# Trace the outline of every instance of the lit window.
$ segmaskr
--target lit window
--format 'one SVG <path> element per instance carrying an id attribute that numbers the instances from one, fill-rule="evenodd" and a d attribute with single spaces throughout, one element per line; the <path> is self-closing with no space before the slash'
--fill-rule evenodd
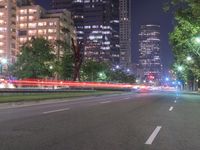
<path id="1" fill-rule="evenodd" d="M 20 14 L 27 14 L 27 9 L 21 9 L 20 12 Z"/>
<path id="2" fill-rule="evenodd" d="M 28 19 L 27 18 L 26 16 L 22 16 L 21 18 L 20 16 L 20 21 L 24 21 Z"/>
<path id="3" fill-rule="evenodd" d="M 57 31 L 54 29 L 48 29 L 48 33 L 55 33 Z"/>
<path id="4" fill-rule="evenodd" d="M 55 38 L 52 36 L 48 36 L 49 41 L 50 40 L 53 40 Z"/>
<path id="5" fill-rule="evenodd" d="M 49 25 L 52 26 L 56 25 L 56 22 L 49 22 Z"/>
<path id="6" fill-rule="evenodd" d="M 43 35 L 41 34 L 46 34 L 46 30 L 44 30 L 40 29 L 39 31 L 38 29 L 38 34 Z"/>
<path id="7" fill-rule="evenodd" d="M 37 10 L 35 9 L 29 9 L 29 14 L 32 14 L 37 12 Z"/>
<path id="8" fill-rule="evenodd" d="M 46 26 L 48 24 L 45 22 L 38 22 L 38 26 Z"/>
<path id="9" fill-rule="evenodd" d="M 32 21 L 36 18 L 34 16 L 29 16 L 29 21 Z"/>
<path id="10" fill-rule="evenodd" d="M 20 38 L 19 41 L 20 39 L 20 43 L 25 43 L 27 40 L 27 38 Z"/>
<path id="11" fill-rule="evenodd" d="M 29 23 L 28 26 L 30 28 L 36 28 L 36 23 Z"/>
<path id="12" fill-rule="evenodd" d="M 5 23 L 4 20 L 0 20 L 0 24 L 4 24 Z"/>
<path id="13" fill-rule="evenodd" d="M 0 27 L 0 31 L 2 32 L 6 31 L 6 28 L 2 27 Z"/>
<path id="14" fill-rule="evenodd" d="M 29 30 L 28 33 L 30 35 L 36 35 L 37 31 L 35 30 Z"/>

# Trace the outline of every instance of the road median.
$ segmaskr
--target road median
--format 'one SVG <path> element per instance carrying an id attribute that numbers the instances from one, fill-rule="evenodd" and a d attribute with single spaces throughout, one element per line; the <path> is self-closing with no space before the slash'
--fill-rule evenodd
<path id="1" fill-rule="evenodd" d="M 18 102 L 36 101 L 50 100 L 55 99 L 66 99 L 82 97 L 91 96 L 112 95 L 110 94 L 120 94 L 124 92 L 118 91 L 68 91 L 66 92 L 52 93 L 46 92 L 48 93 L 42 92 L 44 93 L 9 93 L 1 94 L 0 101 L 0 103 Z"/>

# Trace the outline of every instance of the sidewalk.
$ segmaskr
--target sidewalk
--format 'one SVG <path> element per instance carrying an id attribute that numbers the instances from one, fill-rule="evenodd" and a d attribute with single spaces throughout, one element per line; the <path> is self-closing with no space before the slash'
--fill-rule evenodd
<path id="1" fill-rule="evenodd" d="M 180 93 L 185 94 L 200 95 L 200 91 L 180 91 Z"/>

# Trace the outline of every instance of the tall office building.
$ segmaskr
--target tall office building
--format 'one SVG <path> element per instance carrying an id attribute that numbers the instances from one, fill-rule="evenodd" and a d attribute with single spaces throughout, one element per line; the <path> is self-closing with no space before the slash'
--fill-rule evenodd
<path id="1" fill-rule="evenodd" d="M 119 15 L 120 29 L 119 33 L 120 33 L 119 37 L 120 41 L 120 64 L 124 66 L 125 67 L 130 65 L 131 63 L 131 30 L 131 0 L 119 0 Z"/>
<path id="2" fill-rule="evenodd" d="M 50 40 L 59 40 L 65 38 L 66 34 L 63 33 L 62 30 L 63 27 L 68 28 L 70 32 L 70 36 L 75 37 L 75 30 L 73 27 L 73 21 L 71 17 L 71 13 L 65 10 L 60 10 L 46 11 L 41 7 L 37 5 L 33 5 L 33 0 L 0 0 L 0 72 L 6 72 L 8 64 L 13 64 L 16 60 L 20 50 L 21 45 L 32 37 L 42 36 L 43 37 Z"/>
<path id="3" fill-rule="evenodd" d="M 119 61 L 119 28 L 118 1 L 110 0 L 73 0 L 69 1 L 61 0 L 52 0 L 52 7 L 58 9 L 62 8 L 66 8 L 70 10 L 74 16 L 74 20 L 77 32 L 77 37 L 78 41 L 83 43 L 84 47 L 85 59 L 90 59 L 98 61 L 105 61 L 115 63 L 117 64 Z"/>
<path id="4" fill-rule="evenodd" d="M 0 0 L 0 58 L 1 60 L 5 59 L 9 61 L 10 62 L 12 62 L 15 56 L 15 54 L 16 46 L 15 48 L 16 42 L 16 9 L 17 5 L 16 4 L 16 0 Z M 6 67 L 6 65 L 2 66 L 5 67 Z M 4 67 L 3 70 L 5 69 Z"/>
<path id="5" fill-rule="evenodd" d="M 52 0 L 52 9 L 66 9 L 70 11 L 72 13 L 72 17 L 74 21 L 74 23 L 76 30 L 77 37 L 78 43 L 83 43 L 84 41 L 83 34 L 84 36 L 84 9 L 83 11 L 84 5 L 84 1 L 82 0 Z"/>
<path id="6" fill-rule="evenodd" d="M 143 71 L 143 78 L 146 79 L 152 80 L 160 78 L 162 67 L 160 56 L 160 26 L 158 25 L 154 25 L 148 24 L 150 25 L 142 25 L 140 29 L 139 38 L 139 62 L 140 66 Z"/>
<path id="7" fill-rule="evenodd" d="M 75 33 L 75 31 L 73 21 L 70 12 L 64 9 L 56 10 L 51 10 L 47 11 L 40 6 L 38 5 L 30 5 L 26 6 L 21 6 L 17 8 L 17 49 L 20 50 L 20 48 L 25 42 L 29 40 L 33 37 L 42 37 L 50 41 L 54 42 L 58 40 L 67 41 L 69 45 L 71 42 L 70 37 L 76 38 Z M 68 34 L 64 33 L 62 29 L 67 28 L 69 32 Z M 58 51 L 54 52 L 59 55 L 58 56 L 62 55 L 62 52 Z"/>

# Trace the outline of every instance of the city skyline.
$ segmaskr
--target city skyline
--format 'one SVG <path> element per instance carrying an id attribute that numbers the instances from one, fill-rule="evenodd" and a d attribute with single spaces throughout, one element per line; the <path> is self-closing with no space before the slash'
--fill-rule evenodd
<path id="1" fill-rule="evenodd" d="M 142 71 L 143 75 L 141 76 L 142 80 L 141 81 L 158 81 L 161 79 L 162 67 L 162 65 L 160 55 L 160 25 L 151 24 L 147 24 L 145 25 L 141 25 L 140 29 L 139 38 L 139 67 Z"/>
<path id="2" fill-rule="evenodd" d="M 173 21 L 172 14 L 163 12 L 163 7 L 164 3 L 170 1 L 168 0 L 162 0 L 164 1 L 156 0 L 152 1 L 144 0 L 134 0 L 131 5 L 132 9 L 132 19 L 131 17 L 132 23 L 132 59 L 134 63 L 138 63 L 139 53 L 139 46 L 138 37 L 140 26 L 140 25 L 145 24 L 159 24 L 161 29 L 161 60 L 164 65 L 163 66 L 164 70 L 167 71 L 172 63 L 173 59 L 173 55 L 168 40 L 168 33 L 172 31 L 173 29 Z M 37 0 L 35 1 L 47 8 L 50 8 L 50 4 L 51 0 L 44 0 Z"/>

